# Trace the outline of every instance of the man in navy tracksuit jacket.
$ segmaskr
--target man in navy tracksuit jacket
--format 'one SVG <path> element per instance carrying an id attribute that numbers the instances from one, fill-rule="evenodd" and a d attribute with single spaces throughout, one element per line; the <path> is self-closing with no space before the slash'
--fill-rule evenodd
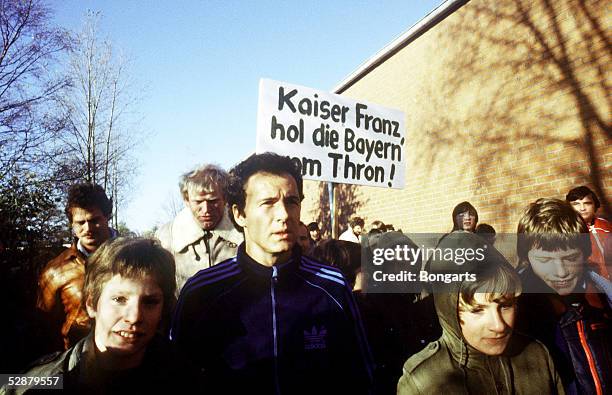
<path id="1" fill-rule="evenodd" d="M 302 176 L 288 158 L 267 153 L 250 157 L 232 169 L 227 195 L 230 216 L 237 227 L 244 232 L 245 242 L 240 246 L 236 257 L 199 272 L 187 282 L 180 295 L 171 330 L 171 338 L 188 359 L 202 371 L 203 391 L 230 393 L 296 394 L 303 393 L 368 393 L 371 385 L 371 359 L 356 305 L 340 271 L 302 255 L 295 242 L 298 233 L 302 192 Z"/>

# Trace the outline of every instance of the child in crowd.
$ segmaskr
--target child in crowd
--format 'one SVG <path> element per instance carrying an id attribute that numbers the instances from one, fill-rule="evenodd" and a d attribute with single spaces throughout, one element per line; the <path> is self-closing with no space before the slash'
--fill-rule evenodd
<path id="1" fill-rule="evenodd" d="M 520 330 L 543 342 L 549 349 L 562 379 L 566 392 L 570 394 L 607 394 L 612 392 L 612 314 L 610 302 L 612 295 L 610 282 L 590 269 L 586 262 L 591 253 L 589 230 L 585 222 L 569 203 L 556 199 L 538 199 L 527 208 L 518 225 L 517 253 L 519 258 L 520 275 L 525 292 L 520 301 Z"/>
<path id="2" fill-rule="evenodd" d="M 457 394 L 480 393 L 553 394 L 563 393 L 563 388 L 551 358 L 544 346 L 540 343 L 513 332 L 516 314 L 516 302 L 521 290 L 521 284 L 514 270 L 501 254 L 489 245 L 483 262 L 469 262 L 462 266 L 461 270 L 467 269 L 476 274 L 476 281 L 457 281 L 434 288 L 434 303 L 443 332 L 439 339 L 408 359 L 404 366 L 404 373 L 398 384 L 398 394 L 421 394 L 440 393 Z M 450 233 L 440 244 L 439 248 L 484 248 L 484 242 L 478 236 L 464 232 Z M 456 263 L 442 260 L 434 260 L 431 264 L 431 271 L 439 273 L 449 273 L 457 270 Z"/>
<path id="3" fill-rule="evenodd" d="M 189 375 L 184 371 L 180 372 L 169 346 L 160 330 L 167 323 L 174 304 L 175 280 L 175 268 L 173 256 L 153 240 L 137 238 L 120 238 L 105 243 L 90 257 L 86 270 L 83 298 L 87 313 L 93 321 L 93 328 L 89 335 L 64 352 L 51 355 L 39 361 L 37 366 L 27 372 L 27 376 L 36 377 L 63 376 L 63 391 L 69 393 L 103 394 L 120 393 L 181 393 L 180 388 L 188 389 Z M 25 387 L 2 390 L 8 393 L 26 393 L 33 389 Z"/>

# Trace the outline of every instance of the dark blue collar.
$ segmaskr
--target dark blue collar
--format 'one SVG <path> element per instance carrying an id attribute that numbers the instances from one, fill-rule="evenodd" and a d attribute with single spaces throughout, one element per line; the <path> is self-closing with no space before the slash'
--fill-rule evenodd
<path id="1" fill-rule="evenodd" d="M 269 278 L 271 278 L 275 270 L 278 275 L 289 271 L 297 267 L 301 257 L 301 249 L 295 245 L 292 251 L 292 254 L 288 260 L 282 263 L 278 263 L 271 267 L 261 264 L 248 255 L 246 252 L 245 242 L 242 242 L 238 248 L 237 253 L 237 259 L 239 264 L 249 271 L 255 274 Z"/>

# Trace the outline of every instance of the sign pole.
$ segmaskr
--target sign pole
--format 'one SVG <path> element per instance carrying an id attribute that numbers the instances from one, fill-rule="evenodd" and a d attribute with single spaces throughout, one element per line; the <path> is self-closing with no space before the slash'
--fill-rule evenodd
<path id="1" fill-rule="evenodd" d="M 335 223 L 335 215 L 334 194 L 335 190 L 334 185 L 334 183 L 330 182 L 327 183 L 328 189 L 329 200 L 330 212 L 331 236 L 333 238 L 337 238 Z"/>

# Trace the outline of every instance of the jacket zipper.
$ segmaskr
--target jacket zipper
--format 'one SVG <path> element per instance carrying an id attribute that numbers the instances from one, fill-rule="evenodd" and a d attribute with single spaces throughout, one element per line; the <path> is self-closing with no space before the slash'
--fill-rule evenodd
<path id="1" fill-rule="evenodd" d="M 584 329 L 584 323 L 580 319 L 577 323 L 578 332 L 581 344 L 585 352 L 589 366 L 589 369 L 593 379 L 596 389 L 597 395 L 603 395 L 603 390 L 601 384 L 595 365 L 594 359 L 590 349 L 586 340 L 586 337 Z"/>
<path id="2" fill-rule="evenodd" d="M 209 267 L 213 266 L 212 261 L 212 253 L 210 247 L 210 240 L 212 237 L 212 233 L 208 230 L 203 231 L 205 232 L 204 236 L 205 248 L 208 256 L 209 266 Z"/>
<path id="3" fill-rule="evenodd" d="M 276 266 L 272 266 L 273 271 L 271 281 L 271 291 L 272 313 L 273 344 L 274 360 L 274 373 L 275 389 L 277 394 L 280 394 L 280 387 L 278 377 L 278 353 L 277 330 L 276 307 L 275 286 L 278 280 L 277 277 L 278 271 Z"/>

